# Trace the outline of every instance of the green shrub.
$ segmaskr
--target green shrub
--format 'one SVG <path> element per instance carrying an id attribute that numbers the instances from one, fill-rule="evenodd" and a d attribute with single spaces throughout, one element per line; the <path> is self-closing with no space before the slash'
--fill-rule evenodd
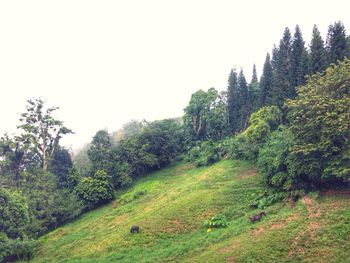
<path id="1" fill-rule="evenodd" d="M 26 228 L 29 222 L 29 210 L 28 206 L 27 201 L 20 193 L 8 191 L 10 190 L 0 189 L 0 231 L 6 234 L 10 238 L 15 238 L 25 236 Z"/>
<path id="2" fill-rule="evenodd" d="M 10 241 L 5 233 L 0 232 L 0 260 L 2 263 L 2 259 L 10 254 L 10 250 L 9 241 Z"/>
<path id="3" fill-rule="evenodd" d="M 35 240 L 24 240 L 17 239 L 13 240 L 10 240 L 9 244 L 10 252 L 8 256 L 7 257 L 18 260 L 23 261 L 29 261 L 32 257 L 34 253 L 37 244 Z"/>
<path id="4" fill-rule="evenodd" d="M 265 144 L 260 148 L 258 158 L 258 162 L 259 174 L 264 184 L 269 187 L 275 188 L 281 190 L 290 190 L 292 184 L 291 179 L 288 175 L 287 166 L 286 160 L 289 153 L 289 149 L 291 145 L 291 135 L 289 130 L 282 126 L 279 129 L 271 133 Z"/>
<path id="5" fill-rule="evenodd" d="M 259 149 L 257 144 L 253 143 L 250 142 L 247 136 L 243 134 L 240 134 L 230 139 L 229 144 L 230 145 L 229 156 L 232 159 L 245 160 L 249 160 L 254 161 L 256 158 Z"/>
<path id="6" fill-rule="evenodd" d="M 18 260 L 22 261 L 26 260 L 27 261 L 31 259 L 34 253 L 36 245 L 36 241 L 32 240 L 24 239 L 24 240 L 17 238 L 19 239 L 9 239 L 5 233 L 0 233 L 0 261 L 3 262 L 8 262 Z"/>
<path id="7" fill-rule="evenodd" d="M 270 192 L 266 191 L 264 193 L 260 194 L 251 202 L 250 206 L 256 208 L 263 209 L 273 204 L 283 200 L 287 198 L 288 197 L 288 193 L 286 192 L 268 193 Z"/>
<path id="8" fill-rule="evenodd" d="M 222 159 L 221 145 L 219 143 L 215 143 L 211 141 L 202 141 L 204 142 L 197 143 L 197 145 L 192 148 L 188 153 L 185 159 L 186 161 L 195 162 L 195 163 L 197 167 L 204 166 L 209 166 Z"/>
<path id="9" fill-rule="evenodd" d="M 228 226 L 228 222 L 226 216 L 222 214 L 218 214 L 209 219 L 204 222 L 204 227 L 209 228 L 223 228 Z"/>
<path id="10" fill-rule="evenodd" d="M 76 189 L 78 195 L 84 202 L 87 208 L 90 209 L 98 205 L 108 202 L 114 198 L 114 192 L 113 187 L 110 176 L 108 176 L 106 172 L 102 170 L 98 170 L 93 177 L 83 178 L 79 183 Z"/>

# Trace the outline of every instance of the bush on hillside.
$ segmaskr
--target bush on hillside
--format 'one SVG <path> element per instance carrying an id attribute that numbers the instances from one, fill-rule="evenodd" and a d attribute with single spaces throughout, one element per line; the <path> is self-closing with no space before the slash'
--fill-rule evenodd
<path id="1" fill-rule="evenodd" d="M 291 144 L 291 135 L 289 130 L 285 127 L 281 126 L 279 129 L 271 133 L 265 144 L 260 148 L 258 158 L 258 162 L 259 174 L 261 178 L 263 183 L 268 187 L 275 188 L 281 190 L 290 190 L 292 183 L 291 179 L 288 175 L 287 164 L 286 162 L 289 151 Z"/>
<path id="2" fill-rule="evenodd" d="M 209 166 L 222 159 L 221 145 L 212 141 L 202 141 L 204 142 L 200 142 L 189 151 L 185 159 L 187 161 L 193 162 L 195 163 L 197 167 L 204 166 Z"/>
<path id="3" fill-rule="evenodd" d="M 5 233 L 0 233 L 0 261 L 3 262 L 10 262 L 19 260 L 20 261 L 29 261 L 32 257 L 33 256 L 36 245 L 36 241 L 32 240 L 24 239 L 9 239 Z"/>
<path id="4" fill-rule="evenodd" d="M 111 178 L 105 171 L 101 170 L 97 170 L 93 177 L 88 177 L 81 180 L 76 188 L 76 191 L 78 195 L 84 202 L 87 208 L 87 209 L 91 209 L 101 204 L 106 203 L 114 198 L 114 192 Z"/>
<path id="5" fill-rule="evenodd" d="M 226 216 L 222 214 L 218 214 L 209 219 L 204 222 L 204 227 L 209 228 L 207 229 L 214 228 L 223 228 L 228 226 L 228 222 Z"/>

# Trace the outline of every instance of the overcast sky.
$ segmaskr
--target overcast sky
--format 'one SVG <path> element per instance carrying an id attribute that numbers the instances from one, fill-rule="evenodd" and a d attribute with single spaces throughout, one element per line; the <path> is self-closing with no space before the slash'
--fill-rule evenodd
<path id="1" fill-rule="evenodd" d="M 144 119 L 151 120 L 181 116 L 193 92 L 214 87 L 219 90 L 226 90 L 228 74 L 231 68 L 243 69 L 249 82 L 254 62 L 260 76 L 266 53 L 271 51 L 273 44 L 278 44 L 285 27 L 290 27 L 293 34 L 296 23 L 300 25 L 305 40 L 309 44 L 313 25 L 317 23 L 324 39 L 329 25 L 340 19 L 350 32 L 349 0 L 317 1 L 312 0 L 272 1 L 172 0 L 80 1 L 27 1 L 0 1 L 0 87 L 1 91 L 0 114 L 0 134 L 14 131 L 18 121 L 19 113 L 24 112 L 27 99 L 41 96 L 49 105 L 60 106 L 57 116 L 76 132 L 63 141 L 65 145 L 76 147 L 90 141 L 97 130 L 105 128 L 112 132 L 131 119 Z"/>

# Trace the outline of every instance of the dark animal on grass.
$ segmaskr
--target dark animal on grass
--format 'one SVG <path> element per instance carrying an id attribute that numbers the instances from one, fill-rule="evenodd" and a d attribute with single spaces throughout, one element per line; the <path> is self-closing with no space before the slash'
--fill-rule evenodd
<path id="1" fill-rule="evenodd" d="M 134 234 L 135 233 L 139 233 L 140 231 L 140 230 L 139 226 L 133 225 L 131 228 L 130 232 Z"/>
<path id="2" fill-rule="evenodd" d="M 250 217 L 248 218 L 250 219 L 252 223 L 254 223 L 261 220 L 262 216 L 266 216 L 266 212 L 262 211 L 264 212 L 261 212 L 257 214 Z"/>

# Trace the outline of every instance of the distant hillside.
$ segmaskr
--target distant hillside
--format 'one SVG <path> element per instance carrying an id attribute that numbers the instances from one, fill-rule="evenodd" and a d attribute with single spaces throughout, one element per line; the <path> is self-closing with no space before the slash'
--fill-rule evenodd
<path id="1" fill-rule="evenodd" d="M 222 161 L 210 167 L 196 168 L 189 164 L 178 164 L 154 173 L 137 181 L 130 189 L 117 193 L 117 199 L 110 204 L 82 216 L 79 220 L 58 229 L 39 239 L 39 247 L 34 262 L 349 262 L 350 254 L 350 195 L 346 192 L 334 191 L 308 194 L 294 205 L 278 203 L 265 209 L 267 216 L 257 223 L 251 223 L 248 217 L 261 211 L 248 206 L 263 189 L 259 186 L 254 166 L 245 162 Z M 204 221 L 218 214 L 225 214 L 229 226 L 208 232 L 203 225 Z M 138 234 L 130 234 L 131 225 L 138 225 L 142 231 Z"/>

